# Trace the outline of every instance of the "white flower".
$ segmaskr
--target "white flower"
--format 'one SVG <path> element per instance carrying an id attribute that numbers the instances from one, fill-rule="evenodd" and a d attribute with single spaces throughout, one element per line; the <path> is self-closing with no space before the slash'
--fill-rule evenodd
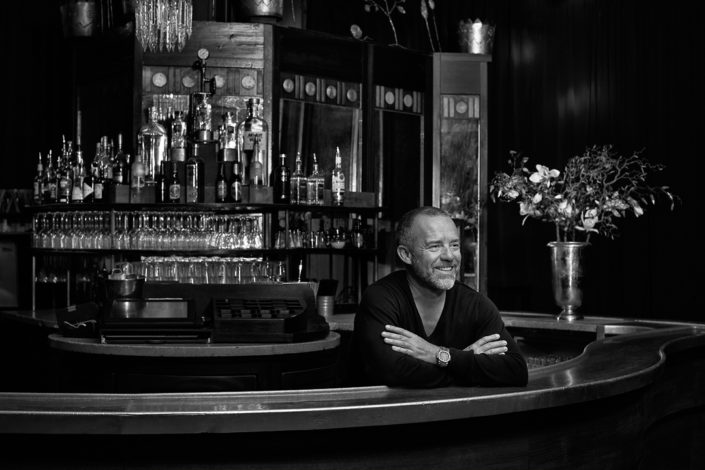
<path id="1" fill-rule="evenodd" d="M 533 204 L 537 204 L 541 201 L 543 197 L 541 193 L 536 193 L 532 198 L 532 202 Z"/>
<path id="2" fill-rule="evenodd" d="M 584 212 L 581 217 L 582 225 L 585 230 L 592 230 L 598 221 L 597 214 L 597 209 L 589 209 Z"/>
<path id="3" fill-rule="evenodd" d="M 557 209 L 558 213 L 564 216 L 569 218 L 572 217 L 573 211 L 573 206 L 567 200 L 563 200 L 558 204 Z"/>
<path id="4" fill-rule="evenodd" d="M 555 169 L 549 170 L 549 168 L 543 165 L 537 164 L 536 167 L 537 171 L 531 174 L 529 178 L 530 181 L 536 184 L 546 181 L 549 186 L 551 178 L 556 178 L 560 175 L 560 171 Z"/>

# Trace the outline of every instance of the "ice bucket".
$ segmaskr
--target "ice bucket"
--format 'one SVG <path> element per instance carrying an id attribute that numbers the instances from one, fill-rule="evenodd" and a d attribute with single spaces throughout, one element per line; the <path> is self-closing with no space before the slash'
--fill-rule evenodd
<path id="1" fill-rule="evenodd" d="M 459 45 L 462 52 L 474 54 L 491 54 L 493 43 L 495 30 L 495 26 L 484 24 L 478 19 L 473 22 L 469 20 L 460 22 L 458 32 Z"/>

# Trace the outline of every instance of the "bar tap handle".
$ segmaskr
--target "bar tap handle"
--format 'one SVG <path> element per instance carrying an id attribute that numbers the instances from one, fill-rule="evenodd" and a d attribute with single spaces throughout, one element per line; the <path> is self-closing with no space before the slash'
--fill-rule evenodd
<path id="1" fill-rule="evenodd" d="M 298 278 L 297 282 L 301 282 L 302 273 L 303 267 L 303 258 L 301 258 L 298 267 Z"/>

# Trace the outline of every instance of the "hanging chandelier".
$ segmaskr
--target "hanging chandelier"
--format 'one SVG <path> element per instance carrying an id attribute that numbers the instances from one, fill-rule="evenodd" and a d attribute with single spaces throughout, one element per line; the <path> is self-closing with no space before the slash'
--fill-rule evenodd
<path id="1" fill-rule="evenodd" d="M 159 52 L 165 51 L 170 52 L 176 51 L 181 52 L 192 31 L 192 0 L 135 0 L 135 17 L 136 35 L 141 44 L 144 51 Z"/>

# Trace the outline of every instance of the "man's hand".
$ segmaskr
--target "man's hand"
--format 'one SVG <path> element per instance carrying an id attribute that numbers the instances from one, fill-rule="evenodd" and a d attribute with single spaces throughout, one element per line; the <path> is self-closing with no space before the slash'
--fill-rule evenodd
<path id="1" fill-rule="evenodd" d="M 381 333 L 385 342 L 391 346 L 393 350 L 401 353 L 432 364 L 436 364 L 436 354 L 439 347 L 428 342 L 417 335 L 409 331 L 402 328 L 390 325 L 385 325 L 386 330 Z"/>
<path id="2" fill-rule="evenodd" d="M 465 348 L 464 351 L 468 351 L 472 350 L 475 354 L 504 354 L 508 349 L 506 346 L 507 342 L 503 340 L 499 340 L 500 336 L 499 334 L 493 334 L 481 338 L 471 345 Z"/>

